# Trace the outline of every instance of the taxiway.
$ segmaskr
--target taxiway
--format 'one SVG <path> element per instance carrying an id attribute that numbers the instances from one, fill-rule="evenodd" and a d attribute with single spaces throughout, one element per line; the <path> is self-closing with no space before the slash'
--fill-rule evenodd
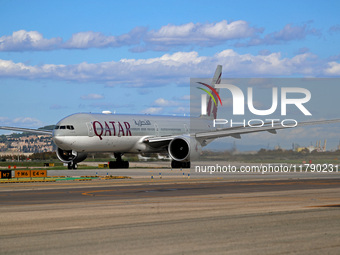
<path id="1" fill-rule="evenodd" d="M 225 177 L 207 175 L 199 176 L 183 177 L 180 170 L 176 172 L 162 169 L 129 169 L 130 173 L 139 172 L 133 179 L 121 180 L 95 180 L 87 182 L 73 182 L 1 184 L 0 199 L 1 230 L 0 235 L 0 254 L 95 254 L 280 254 L 284 253 L 307 254 L 338 254 L 340 250 L 340 213 L 340 175 L 323 175 L 319 174 L 266 176 L 260 175 L 229 175 Z M 164 174 L 161 179 L 156 173 L 160 171 Z M 118 175 L 124 170 L 114 170 Z M 150 174 L 158 176 L 151 180 Z"/>

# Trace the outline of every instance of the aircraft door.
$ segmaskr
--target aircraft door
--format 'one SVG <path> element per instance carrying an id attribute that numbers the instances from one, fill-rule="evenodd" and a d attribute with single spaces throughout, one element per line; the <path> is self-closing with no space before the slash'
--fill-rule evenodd
<path id="1" fill-rule="evenodd" d="M 90 122 L 85 123 L 87 124 L 88 131 L 88 135 L 89 137 L 93 137 L 94 135 L 94 133 L 93 124 Z"/>
<path id="2" fill-rule="evenodd" d="M 189 134 L 189 130 L 187 125 L 185 123 L 184 125 L 184 129 L 185 133 Z"/>
<path id="3" fill-rule="evenodd" d="M 154 124 L 155 130 L 156 137 L 157 136 L 159 136 L 159 129 L 157 123 Z"/>

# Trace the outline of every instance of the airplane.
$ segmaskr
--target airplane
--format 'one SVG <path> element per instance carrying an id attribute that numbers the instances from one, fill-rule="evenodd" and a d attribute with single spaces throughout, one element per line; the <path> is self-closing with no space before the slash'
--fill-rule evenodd
<path id="1" fill-rule="evenodd" d="M 68 169 L 76 169 L 78 163 L 86 159 L 88 153 L 99 152 L 109 152 L 114 154 L 116 161 L 109 161 L 109 168 L 129 168 L 129 162 L 122 159 L 123 153 L 162 153 L 167 152 L 170 156 L 172 168 L 190 168 L 190 161 L 200 155 L 203 147 L 217 138 L 230 136 L 236 138 L 241 138 L 241 135 L 250 133 L 267 131 L 271 133 L 275 134 L 277 130 L 291 127 L 276 125 L 272 123 L 266 123 L 262 126 L 257 128 L 246 126 L 223 128 L 219 128 L 213 127 L 213 120 L 216 119 L 217 111 L 217 104 L 212 104 L 212 97 L 207 104 L 206 115 L 197 117 L 159 116 L 130 114 L 120 115 L 105 111 L 101 113 L 77 113 L 64 118 L 55 125 L 54 130 L 29 129 L 24 128 L 0 126 L 0 129 L 24 132 L 31 132 L 40 134 L 51 135 L 53 140 L 57 147 L 56 153 L 59 160 L 68 165 Z M 215 84 L 221 84 L 222 66 L 218 64 L 210 86 L 214 88 Z M 303 122 L 299 122 L 299 126 L 331 123 L 340 122 L 340 119 L 335 120 Z"/>

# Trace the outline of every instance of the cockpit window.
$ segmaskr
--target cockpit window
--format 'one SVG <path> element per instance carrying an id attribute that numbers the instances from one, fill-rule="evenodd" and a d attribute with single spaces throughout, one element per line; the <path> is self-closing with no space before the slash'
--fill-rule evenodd
<path id="1" fill-rule="evenodd" d="M 56 125 L 55 128 L 56 129 L 63 129 L 74 130 L 74 126 L 72 125 L 64 125 L 60 126 Z"/>

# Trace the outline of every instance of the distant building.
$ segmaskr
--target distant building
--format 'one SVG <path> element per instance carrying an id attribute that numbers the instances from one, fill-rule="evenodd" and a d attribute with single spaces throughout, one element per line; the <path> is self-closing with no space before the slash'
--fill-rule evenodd
<path id="1" fill-rule="evenodd" d="M 327 141 L 325 138 L 324 143 L 324 144 L 325 145 L 321 146 L 321 140 L 320 140 L 316 142 L 316 146 L 311 146 L 313 145 L 306 147 L 295 147 L 295 151 L 300 152 L 304 150 L 308 150 L 311 154 L 312 151 L 323 152 L 327 151 L 326 150 Z"/>

